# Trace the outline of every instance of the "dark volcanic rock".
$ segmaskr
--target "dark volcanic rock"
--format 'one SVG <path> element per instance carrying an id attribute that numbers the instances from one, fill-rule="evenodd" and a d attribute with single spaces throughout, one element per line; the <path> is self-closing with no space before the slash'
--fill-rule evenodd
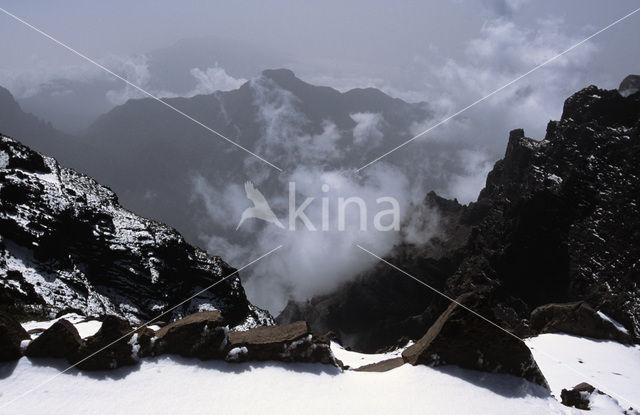
<path id="1" fill-rule="evenodd" d="M 249 303 L 237 274 L 221 281 L 235 271 L 224 261 L 186 243 L 182 236 L 169 227 L 136 215 L 122 208 L 113 192 L 86 176 L 60 166 L 51 158 L 42 156 L 10 138 L 0 136 L 0 309 L 35 317 L 50 317 L 70 308 L 88 316 L 117 315 L 133 323 L 149 320 L 206 287 L 221 282 L 198 296 L 195 301 L 189 301 L 166 316 L 170 319 L 213 307 L 220 310 L 230 325 L 247 323 L 255 325 L 273 322 L 268 313 L 258 309 Z"/>
<path id="2" fill-rule="evenodd" d="M 21 344 L 22 340 L 28 340 L 30 337 L 20 324 L 10 316 L 0 313 L 0 361 L 18 360 L 22 355 L 20 344 Z"/>
<path id="3" fill-rule="evenodd" d="M 512 315 L 509 326 L 523 332 L 527 330 L 525 322 L 532 310 L 540 305 L 583 300 L 623 324 L 637 340 L 640 330 L 640 206 L 640 93 L 624 98 L 616 91 L 605 91 L 591 85 L 566 100 L 561 120 L 549 123 L 545 140 L 537 141 L 525 137 L 522 130 L 512 131 L 504 159 L 496 163 L 475 205 L 481 204 L 486 213 L 472 233 L 463 251 L 464 260 L 447 283 L 447 294 L 458 295 L 469 291 L 488 290 L 497 292 L 496 304 Z"/>
<path id="4" fill-rule="evenodd" d="M 592 385 L 583 382 L 577 385 L 570 390 L 562 389 L 561 394 L 561 403 L 566 406 L 573 407 L 584 410 L 590 410 L 590 405 L 589 407 L 590 402 L 589 398 L 591 394 L 596 390 Z"/>
<path id="5" fill-rule="evenodd" d="M 227 361 L 266 360 L 274 360 L 288 362 L 317 362 L 339 366 L 341 365 L 334 357 L 328 341 L 314 336 L 306 322 L 301 321 L 295 323 L 279 326 L 260 327 L 240 332 L 229 332 L 229 340 Z"/>
<path id="6" fill-rule="evenodd" d="M 498 328 L 453 302 L 419 341 L 405 350 L 402 355 L 404 361 L 414 365 L 421 364 L 434 366 L 447 365 L 455 365 L 468 369 L 511 374 L 548 388 L 547 384 L 527 346 L 519 339 Z M 474 294 L 459 297 L 457 301 L 491 321 L 500 321 L 491 308 L 487 298 Z"/>
<path id="7" fill-rule="evenodd" d="M 69 360 L 70 363 L 77 364 L 78 369 L 87 370 L 105 370 L 114 369 L 118 367 L 136 364 L 139 359 L 134 349 L 132 339 L 132 328 L 128 322 L 115 316 L 107 316 L 104 320 L 100 330 L 94 335 L 86 339 L 85 343 L 72 356 Z"/>
<path id="8" fill-rule="evenodd" d="M 614 340 L 623 343 L 630 343 L 632 340 L 629 335 L 619 330 L 613 323 L 602 318 L 593 308 L 583 301 L 559 304 L 549 304 L 538 307 L 531 313 L 530 324 L 532 331 L 537 334 L 542 333 L 551 333 L 562 332 L 579 336 L 599 339 Z"/>
<path id="9" fill-rule="evenodd" d="M 216 311 L 206 311 L 193 314 L 172 323 L 164 327 L 157 332 L 154 347 L 154 354 L 160 354 L 165 353 L 176 354 L 187 357 L 197 357 L 204 360 L 209 359 L 224 358 L 227 341 L 227 333 L 228 327 L 220 312 Z"/>
<path id="10" fill-rule="evenodd" d="M 25 355 L 31 357 L 70 358 L 84 344 L 76 328 L 71 323 L 64 319 L 60 319 L 47 329 L 28 345 L 25 351 Z"/>

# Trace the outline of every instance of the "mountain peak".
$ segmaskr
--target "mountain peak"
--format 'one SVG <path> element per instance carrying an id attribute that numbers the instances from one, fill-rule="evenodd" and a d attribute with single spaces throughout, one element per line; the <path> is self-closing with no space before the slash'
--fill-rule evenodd
<path id="1" fill-rule="evenodd" d="M 294 72 L 288 69 L 281 68 L 279 69 L 270 69 L 262 71 L 262 75 L 271 79 L 277 82 L 282 81 L 288 81 L 296 79 Z"/>

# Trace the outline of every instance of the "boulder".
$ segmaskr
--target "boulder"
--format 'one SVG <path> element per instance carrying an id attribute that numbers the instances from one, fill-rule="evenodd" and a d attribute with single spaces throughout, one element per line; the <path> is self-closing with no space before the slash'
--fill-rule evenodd
<path id="1" fill-rule="evenodd" d="M 152 356 L 154 353 L 153 349 L 155 341 L 155 331 L 147 327 L 142 327 L 134 333 L 129 342 L 133 348 L 133 354 L 139 358 L 145 357 Z"/>
<path id="2" fill-rule="evenodd" d="M 7 314 L 0 313 L 0 361 L 4 361 L 17 360 L 22 356 L 21 343 L 24 340 L 29 340 L 30 336 L 16 320 Z"/>
<path id="3" fill-rule="evenodd" d="M 84 344 L 76 328 L 71 323 L 64 319 L 60 319 L 47 329 L 28 345 L 25 351 L 25 355 L 31 357 L 70 358 Z"/>
<path id="4" fill-rule="evenodd" d="M 154 345 L 154 354 L 161 354 L 166 353 L 175 354 L 187 357 L 197 357 L 204 360 L 224 358 L 227 341 L 227 334 L 228 328 L 225 320 L 219 311 L 203 311 L 188 316 L 165 326 L 156 333 L 156 339 Z"/>
<path id="5" fill-rule="evenodd" d="M 632 338 L 626 333 L 617 328 L 611 321 L 604 318 L 587 303 L 583 301 L 578 302 L 549 304 L 538 307 L 532 311 L 530 318 L 530 325 L 532 332 L 536 334 L 561 332 L 582 337 L 589 337 L 597 339 L 612 340 L 627 344 L 632 342 Z"/>
<path id="6" fill-rule="evenodd" d="M 328 339 L 314 336 L 306 322 L 301 321 L 290 324 L 274 326 L 263 326 L 245 331 L 229 333 L 229 342 L 226 360 L 231 361 L 236 361 L 256 360 L 261 361 L 272 360 L 288 362 L 318 362 L 337 366 L 341 365 L 333 355 L 330 348 L 330 343 Z"/>
<path id="7" fill-rule="evenodd" d="M 521 377 L 548 389 L 547 383 L 529 350 L 522 340 L 500 329 L 453 302 L 441 315 L 422 338 L 403 352 L 402 357 L 405 362 L 415 365 L 422 364 L 433 366 L 446 365 L 456 365 L 463 368 L 491 372 L 504 373 Z M 496 317 L 486 298 L 478 294 L 466 294 L 457 298 L 458 302 L 493 322 L 499 321 Z"/>
<path id="8" fill-rule="evenodd" d="M 132 329 L 128 322 L 115 316 L 108 316 L 104 318 L 103 323 L 99 331 L 94 335 L 86 339 L 83 345 L 69 358 L 69 363 L 76 364 L 78 368 L 84 370 L 105 370 L 114 369 L 118 367 L 134 364 L 139 360 L 132 340 L 132 336 L 138 333 L 131 333 Z"/>
<path id="9" fill-rule="evenodd" d="M 573 407 L 584 410 L 590 410 L 590 398 L 591 394 L 596 390 L 593 386 L 584 382 L 577 385 L 573 388 L 569 390 L 565 389 L 562 389 L 561 394 L 561 403 L 566 406 Z M 603 392 L 598 391 L 599 394 Z"/>

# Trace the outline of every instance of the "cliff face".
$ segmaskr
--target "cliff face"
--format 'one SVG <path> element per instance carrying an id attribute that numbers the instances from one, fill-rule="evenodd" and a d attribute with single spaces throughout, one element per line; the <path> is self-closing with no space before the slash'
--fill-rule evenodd
<path id="1" fill-rule="evenodd" d="M 90 178 L 72 170 L 60 167 L 54 159 L 42 156 L 10 138 L 0 135 L 0 294 L 2 310 L 16 315 L 48 317 L 70 309 L 86 315 L 118 315 L 132 322 L 139 322 L 157 315 L 233 272 L 232 268 L 223 261 L 187 244 L 179 233 L 166 226 L 138 216 L 122 208 L 113 192 Z M 232 325 L 243 324 L 248 327 L 272 322 L 269 314 L 249 304 L 237 273 L 162 318 L 168 320 L 203 310 L 218 309 Z"/>
<path id="2" fill-rule="evenodd" d="M 447 285 L 450 292 L 459 293 L 474 289 L 490 287 L 509 303 L 520 318 L 524 318 L 531 308 L 548 302 L 584 300 L 620 321 L 638 336 L 640 332 L 640 219 L 638 207 L 640 196 L 640 93 L 624 97 L 616 91 L 606 91 L 590 86 L 570 97 L 565 103 L 561 120 L 549 122 L 545 139 L 539 142 L 526 138 L 522 130 L 512 130 L 504 159 L 496 163 L 478 200 L 470 209 L 486 212 L 468 242 L 464 253 L 465 259 Z"/>
<path id="3" fill-rule="evenodd" d="M 455 204 L 439 202 L 440 210 L 448 224 L 440 241 L 434 241 L 426 247 L 399 247 L 387 258 L 390 262 L 454 297 L 469 292 L 481 292 L 490 298 L 501 324 L 523 335 L 528 332 L 528 317 L 533 308 L 545 303 L 583 300 L 621 322 L 638 339 L 640 335 L 640 123 L 640 93 L 626 95 L 589 86 L 566 100 L 561 120 L 549 122 L 546 136 L 541 142 L 527 138 L 522 130 L 511 131 L 504 159 L 496 162 L 476 203 L 452 209 Z M 380 315 L 386 316 L 386 325 L 392 327 L 411 321 L 416 330 L 425 330 L 446 307 L 446 302 L 382 264 L 334 294 L 302 304 L 290 304 L 278 320 L 307 318 L 312 324 L 338 332 L 354 347 L 369 351 L 393 343 L 400 334 L 378 331 L 374 320 Z M 349 298 L 344 292 L 356 291 L 356 284 L 368 293 L 366 310 L 354 314 L 366 322 L 361 330 L 343 322 L 354 320 L 350 316 L 359 295 Z M 412 302 L 420 292 L 421 299 L 418 303 L 424 311 L 416 312 Z M 341 317 L 328 320 L 320 309 L 326 309 Z M 450 242 L 440 246 L 437 258 L 434 249 L 442 240 Z M 469 235 L 462 243 L 451 243 L 460 240 L 461 235 Z M 394 301 L 388 302 L 389 292 L 393 293 Z M 405 334 L 416 337 L 412 331 L 405 330 Z"/>

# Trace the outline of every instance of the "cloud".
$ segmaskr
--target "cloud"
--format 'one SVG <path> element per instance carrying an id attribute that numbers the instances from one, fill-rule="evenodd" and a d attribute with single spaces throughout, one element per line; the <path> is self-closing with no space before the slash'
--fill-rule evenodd
<path id="1" fill-rule="evenodd" d="M 442 194 L 467 202 L 473 201 L 483 186 L 486 174 L 494 162 L 503 155 L 509 131 L 515 128 L 524 128 L 528 136 L 539 139 L 544 137 L 547 121 L 559 118 L 565 98 L 584 86 L 581 75 L 589 66 L 597 49 L 592 43 L 586 43 L 506 88 L 435 129 L 413 143 L 413 151 L 421 151 L 416 147 L 430 148 L 432 153 L 436 150 L 442 160 L 432 163 L 431 167 L 445 167 L 446 187 L 439 189 Z M 424 88 L 436 117 L 415 124 L 410 129 L 416 135 L 477 100 L 482 98 L 581 40 L 580 36 L 566 34 L 563 19 L 539 19 L 536 29 L 525 28 L 501 16 L 487 21 L 483 26 L 479 36 L 466 42 L 463 57 L 457 60 L 442 56 L 427 60 L 415 59 L 416 64 L 421 66 L 425 73 Z M 441 174 L 432 169 L 424 174 Z"/>
<path id="2" fill-rule="evenodd" d="M 349 116 L 357 123 L 353 130 L 354 142 L 357 145 L 366 145 L 372 147 L 378 146 L 382 140 L 383 134 L 380 127 L 384 121 L 384 119 L 382 115 L 378 113 L 354 113 Z"/>
<path id="3" fill-rule="evenodd" d="M 250 81 L 253 103 L 258 109 L 256 120 L 261 129 L 257 144 L 260 153 L 284 168 L 285 172 L 276 174 L 270 169 L 254 169 L 253 162 L 247 161 L 236 183 L 209 182 L 199 177 L 195 182 L 195 192 L 205 205 L 209 218 L 224 227 L 225 240 L 215 235 L 204 235 L 209 250 L 221 254 L 231 263 L 240 266 L 258 253 L 267 252 L 279 244 L 283 246 L 278 252 L 263 259 L 242 273 L 243 283 L 252 302 L 277 314 L 290 299 L 301 301 L 316 295 L 330 292 L 376 263 L 370 256 L 363 255 L 355 244 L 363 244 L 383 256 L 406 237 L 409 243 L 426 244 L 438 231 L 438 216 L 423 205 L 424 191 L 415 186 L 421 177 L 385 162 L 376 163 L 358 175 L 353 170 L 336 167 L 345 163 L 350 151 L 359 152 L 352 147 L 352 130 L 340 131 L 332 121 L 324 120 L 317 126 L 301 112 L 299 99 L 289 91 L 281 88 L 269 78 L 259 77 Z M 239 186 L 245 180 L 252 180 L 267 199 L 275 213 L 288 228 L 289 181 L 295 183 L 296 209 L 308 198 L 314 198 L 304 212 L 317 231 L 310 231 L 298 220 L 295 231 L 283 230 L 255 219 L 246 221 L 237 233 L 235 228 L 243 210 L 251 205 Z M 418 210 L 422 220 L 407 220 L 403 232 L 377 231 L 373 225 L 376 214 L 391 207 L 378 199 L 382 197 L 393 197 L 398 201 L 401 219 L 415 217 Z M 351 115 L 357 123 L 355 135 L 359 144 L 368 145 L 371 140 L 383 140 L 379 127 L 384 121 L 380 114 L 360 113 Z M 361 211 L 354 205 L 345 210 L 344 230 L 340 230 L 338 200 L 356 196 L 365 202 L 366 230 L 361 230 Z"/>
<path id="4" fill-rule="evenodd" d="M 214 67 L 206 68 L 204 71 L 198 68 L 192 68 L 190 74 L 196 79 L 197 83 L 193 90 L 188 93 L 187 96 L 193 96 L 201 94 L 210 94 L 216 91 L 227 91 L 239 88 L 243 84 L 248 80 L 241 78 L 235 78 L 227 74 L 227 72 L 216 64 Z"/>
<path id="5" fill-rule="evenodd" d="M 135 85 L 143 89 L 148 89 L 148 85 L 151 79 L 149 68 L 146 56 L 142 55 L 132 56 L 116 56 L 114 55 L 102 60 L 104 66 Z M 114 105 L 120 105 L 131 99 L 146 97 L 144 93 L 130 85 L 125 83 L 121 83 L 122 87 L 108 90 L 105 95 L 107 100 Z"/>

